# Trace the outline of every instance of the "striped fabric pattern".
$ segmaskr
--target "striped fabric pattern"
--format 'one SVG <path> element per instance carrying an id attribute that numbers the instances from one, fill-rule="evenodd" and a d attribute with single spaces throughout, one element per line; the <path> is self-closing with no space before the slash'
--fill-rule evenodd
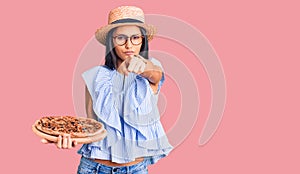
<path id="1" fill-rule="evenodd" d="M 160 117 L 157 105 L 158 98 L 158 94 L 154 94 L 149 84 L 148 80 L 137 74 L 131 73 L 127 76 L 122 75 L 115 70 L 111 70 L 103 66 L 97 66 L 83 73 L 83 78 L 92 97 L 94 111 L 98 117 L 98 121 L 103 123 L 108 133 L 107 137 L 101 141 L 88 144 L 84 144 L 77 152 L 87 158 L 96 159 L 101 159 L 110 160 L 117 163 L 125 163 L 133 161 L 139 157 L 145 157 L 152 164 L 169 154 L 173 147 L 169 143 L 162 125 L 160 121 Z M 155 65 L 162 66 L 156 59 L 152 58 L 151 60 Z M 164 78 L 162 78 L 159 85 L 159 90 L 164 81 Z"/>

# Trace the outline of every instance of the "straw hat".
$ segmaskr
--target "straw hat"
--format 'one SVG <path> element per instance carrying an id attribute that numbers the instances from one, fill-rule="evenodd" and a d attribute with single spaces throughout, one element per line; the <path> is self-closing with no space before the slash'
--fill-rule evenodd
<path id="1" fill-rule="evenodd" d="M 109 31 L 114 28 L 116 27 L 128 25 L 133 25 L 137 26 L 142 27 L 146 30 L 147 38 L 148 36 L 148 41 L 152 40 L 155 33 L 156 33 L 156 29 L 153 25 L 145 24 L 145 19 L 143 11 L 139 8 L 134 6 L 120 6 L 110 11 L 108 18 L 108 25 L 102 27 L 98 29 L 97 30 L 95 34 L 96 39 L 102 44 L 105 45 L 106 43 L 106 37 Z"/>

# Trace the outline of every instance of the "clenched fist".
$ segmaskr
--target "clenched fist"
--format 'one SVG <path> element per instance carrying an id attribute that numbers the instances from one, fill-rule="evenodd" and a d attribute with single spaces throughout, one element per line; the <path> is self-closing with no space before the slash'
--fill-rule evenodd
<path id="1" fill-rule="evenodd" d="M 117 71 L 122 74 L 128 75 L 129 72 L 133 72 L 134 73 L 139 74 L 143 73 L 146 67 L 147 61 L 146 59 L 139 55 L 136 55 L 129 57 L 122 62 L 118 68 Z"/>

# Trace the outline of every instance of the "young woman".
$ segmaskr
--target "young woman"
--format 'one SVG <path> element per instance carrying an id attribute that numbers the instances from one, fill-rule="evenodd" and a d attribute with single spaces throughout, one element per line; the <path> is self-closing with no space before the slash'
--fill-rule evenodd
<path id="1" fill-rule="evenodd" d="M 109 15 L 108 25 L 102 27 L 96 31 L 96 39 L 102 44 L 106 46 L 105 65 L 95 67 L 83 73 L 83 78 L 86 84 L 86 106 L 87 116 L 95 119 L 103 123 L 107 132 L 107 137 L 101 141 L 83 145 L 78 152 L 82 156 L 78 170 L 78 174 L 91 173 L 130 173 L 137 174 L 148 173 L 147 165 L 156 163 L 160 159 L 166 156 L 172 150 L 160 121 L 160 117 L 157 105 L 159 91 L 164 81 L 164 76 L 162 67 L 159 61 L 153 58 L 148 58 L 148 43 L 153 37 L 155 30 L 153 26 L 145 24 L 143 11 L 139 8 L 131 6 L 122 6 L 112 10 Z M 76 143 L 67 135 L 59 138 L 57 145 L 60 148 L 72 148 Z"/>

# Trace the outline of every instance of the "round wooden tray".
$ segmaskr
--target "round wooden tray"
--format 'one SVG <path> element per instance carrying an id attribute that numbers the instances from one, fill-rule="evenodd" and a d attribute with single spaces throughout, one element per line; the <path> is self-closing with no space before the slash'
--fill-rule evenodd
<path id="1" fill-rule="evenodd" d="M 79 144 L 86 144 L 99 141 L 105 138 L 107 134 L 106 130 L 104 128 L 100 133 L 94 136 L 82 138 L 72 138 L 72 140 L 74 140 Z M 50 135 L 42 132 L 38 130 L 35 126 L 36 125 L 32 125 L 32 129 L 35 134 L 42 138 L 46 139 L 50 141 L 57 142 L 58 137 L 56 136 Z"/>

